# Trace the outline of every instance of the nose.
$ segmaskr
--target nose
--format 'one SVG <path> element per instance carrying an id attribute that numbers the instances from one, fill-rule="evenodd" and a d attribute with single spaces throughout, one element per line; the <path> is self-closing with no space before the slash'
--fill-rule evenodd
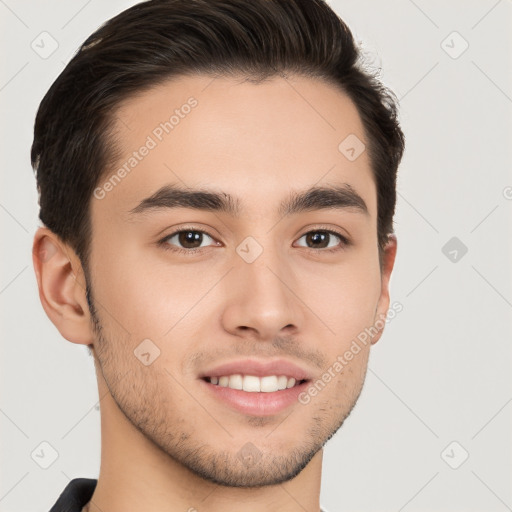
<path id="1" fill-rule="evenodd" d="M 230 333 L 239 337 L 245 337 L 263 341 L 270 341 L 277 336 L 290 335 L 295 334 L 302 329 L 305 305 L 297 294 L 298 283 L 284 260 L 266 250 L 255 261 L 249 263 L 235 255 L 235 266 L 224 281 L 224 302 L 222 314 L 222 323 L 225 330 Z"/>

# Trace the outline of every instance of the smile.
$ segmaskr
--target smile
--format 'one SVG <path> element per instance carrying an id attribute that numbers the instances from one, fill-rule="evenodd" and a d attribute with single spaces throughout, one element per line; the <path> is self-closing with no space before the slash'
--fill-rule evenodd
<path id="1" fill-rule="evenodd" d="M 252 375 L 232 374 L 234 375 L 226 375 L 218 377 L 206 377 L 206 381 L 214 385 L 225 387 L 236 390 L 242 390 L 246 392 L 257 392 L 270 393 L 288 389 L 300 384 L 305 381 L 298 381 L 293 377 L 289 377 L 285 375 L 271 375 L 260 377 Z"/>

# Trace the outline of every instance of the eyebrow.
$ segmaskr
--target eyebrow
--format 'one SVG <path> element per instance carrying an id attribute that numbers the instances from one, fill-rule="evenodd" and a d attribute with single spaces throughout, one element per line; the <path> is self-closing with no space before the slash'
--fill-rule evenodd
<path id="1" fill-rule="evenodd" d="M 208 190 L 183 188 L 175 185 L 164 185 L 150 196 L 144 199 L 136 206 L 129 211 L 130 216 L 134 216 L 166 209 L 182 208 L 225 213 L 236 218 L 240 217 L 242 210 L 240 200 L 230 194 Z M 308 211 L 331 209 L 345 210 L 370 216 L 367 206 L 363 199 L 350 184 L 345 183 L 341 185 L 315 186 L 303 191 L 292 191 L 287 199 L 280 204 L 277 213 L 281 216 L 287 216 Z"/>

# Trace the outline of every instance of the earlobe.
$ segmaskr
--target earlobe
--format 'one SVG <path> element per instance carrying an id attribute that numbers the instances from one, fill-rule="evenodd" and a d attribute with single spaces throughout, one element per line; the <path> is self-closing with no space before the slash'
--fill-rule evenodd
<path id="1" fill-rule="evenodd" d="M 90 327 L 90 315 L 86 300 L 85 279 L 80 261 L 73 250 L 48 228 L 42 227 L 36 231 L 33 244 L 33 263 L 39 290 L 39 296 L 43 307 L 47 315 L 65 339 L 74 343 L 90 345 L 93 341 L 92 331 Z"/>
<path id="2" fill-rule="evenodd" d="M 397 249 L 397 239 L 395 234 L 390 234 L 388 237 L 388 241 L 384 249 L 383 260 L 381 275 L 381 292 L 378 303 L 374 323 L 379 330 L 370 343 L 374 344 L 379 340 L 382 335 L 385 324 L 385 321 L 390 304 L 389 285 L 391 275 L 394 265 Z"/>

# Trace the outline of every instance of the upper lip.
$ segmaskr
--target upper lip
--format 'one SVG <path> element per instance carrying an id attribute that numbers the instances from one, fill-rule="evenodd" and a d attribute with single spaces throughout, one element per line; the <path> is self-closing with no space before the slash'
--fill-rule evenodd
<path id="1" fill-rule="evenodd" d="M 257 377 L 272 376 L 270 375 L 293 377 L 296 381 L 305 380 L 310 380 L 311 376 L 306 370 L 287 360 L 279 359 L 268 361 L 261 361 L 253 359 L 246 359 L 242 360 L 234 361 L 215 366 L 214 368 L 205 371 L 200 374 L 199 378 L 212 377 L 216 377 L 227 376 L 237 374 L 257 376 Z"/>

